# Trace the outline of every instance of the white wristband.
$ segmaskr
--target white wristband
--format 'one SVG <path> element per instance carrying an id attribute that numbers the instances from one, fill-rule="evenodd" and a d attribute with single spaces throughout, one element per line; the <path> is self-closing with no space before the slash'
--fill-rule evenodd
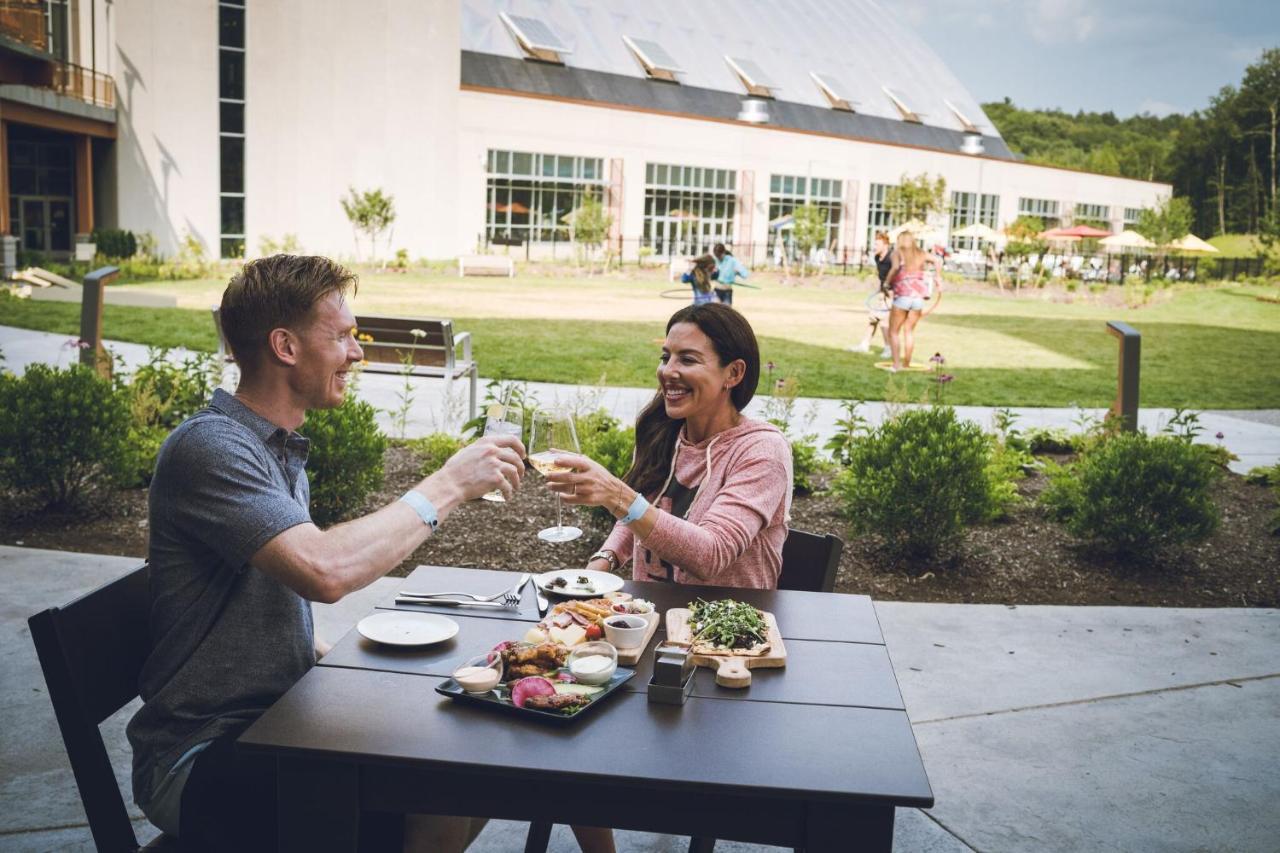
<path id="1" fill-rule="evenodd" d="M 421 493 L 411 489 L 398 499 L 409 505 L 421 519 L 434 532 L 438 526 L 438 513 L 433 503 Z"/>
<path id="2" fill-rule="evenodd" d="M 648 509 L 650 505 L 643 495 L 638 493 L 631 504 L 626 515 L 620 519 L 622 524 L 629 525 L 639 520 L 645 513 Z"/>

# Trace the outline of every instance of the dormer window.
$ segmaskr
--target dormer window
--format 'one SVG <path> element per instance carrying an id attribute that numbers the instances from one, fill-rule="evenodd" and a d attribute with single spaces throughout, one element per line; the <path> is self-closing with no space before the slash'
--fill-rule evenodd
<path id="1" fill-rule="evenodd" d="M 522 16 L 511 15 L 500 11 L 499 17 L 527 58 L 560 65 L 564 64 L 563 56 L 573 52 L 545 22 L 538 19 Z"/>
<path id="2" fill-rule="evenodd" d="M 840 81 L 828 74 L 821 74 L 817 72 L 810 72 L 810 75 L 832 108 L 843 111 L 854 112 L 852 102 L 845 96 L 846 91 Z"/>
<path id="3" fill-rule="evenodd" d="M 882 90 L 891 101 L 899 112 L 900 116 L 903 121 L 914 123 L 922 123 L 921 117 L 917 113 L 910 109 L 903 99 L 891 89 L 886 86 L 882 86 Z"/>
<path id="4" fill-rule="evenodd" d="M 779 87 L 769 80 L 761 68 L 753 60 L 729 56 L 725 55 L 726 61 L 745 87 L 748 95 L 765 98 L 774 98 L 773 91 Z"/>
<path id="5" fill-rule="evenodd" d="M 668 82 L 679 82 L 676 75 L 683 72 L 674 59 L 660 44 L 654 41 L 629 37 L 624 35 L 623 40 L 644 69 L 649 78 L 661 80 Z"/>

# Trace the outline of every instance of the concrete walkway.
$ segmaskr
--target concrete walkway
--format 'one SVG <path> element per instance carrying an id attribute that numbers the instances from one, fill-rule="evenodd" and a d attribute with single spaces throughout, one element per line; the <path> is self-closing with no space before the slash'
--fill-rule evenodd
<path id="1" fill-rule="evenodd" d="M 464 421 L 468 390 L 464 381 L 447 385 L 439 380 L 415 380 L 403 436 L 389 412 L 400 409 L 403 380 L 395 375 L 365 374 L 359 381 L 358 394 L 380 410 L 379 420 L 384 430 L 393 437 L 416 437 L 433 432 L 454 430 Z M 1240 458 L 1229 467 L 1239 473 L 1280 461 L 1280 410 L 1213 410 L 1199 412 L 1203 432 L 1198 439 L 1206 443 L 1220 443 Z M 545 405 L 566 405 L 585 412 L 603 407 L 626 423 L 633 423 L 638 412 L 653 397 L 654 389 L 572 385 L 527 382 L 528 392 Z M 66 365 L 74 361 L 78 352 L 67 347 L 67 336 L 0 326 L 0 347 L 5 359 L 0 365 L 20 374 L 28 363 L 37 362 Z M 797 398 L 793 409 L 792 432 L 797 435 L 815 434 L 820 448 L 836 431 L 836 421 L 843 416 L 839 400 L 820 398 Z M 1101 419 L 1106 410 L 1014 407 L 1018 428 L 1053 427 L 1079 432 L 1082 415 Z M 108 341 L 108 349 L 121 356 L 130 368 L 147 361 L 147 346 Z M 1141 409 L 1139 423 L 1147 431 L 1158 431 L 1174 413 L 1172 409 Z M 991 429 L 994 407 L 956 406 L 957 415 Z M 887 404 L 869 401 L 858 411 L 873 425 L 879 424 L 888 412 Z M 757 418 L 775 416 L 770 398 L 758 395 L 746 411 Z M 234 368 L 228 371 L 227 383 L 234 383 Z"/>
<path id="2" fill-rule="evenodd" d="M 931 810 L 900 810 L 895 833 L 895 850 L 934 853 L 1054 851 L 1226 851 L 1274 853 L 1280 832 L 1280 611 L 918 604 L 879 602 L 877 609 L 938 804 Z M 0 678 L 6 689 L 0 713 L 0 851 L 92 850 L 87 827 L 27 630 L 26 618 L 44 607 L 63 603 L 139 564 L 133 559 L 0 546 Z M 385 579 L 335 605 L 315 607 L 318 633 L 330 642 L 341 636 L 398 580 Z M 123 792 L 128 793 L 129 750 L 122 731 L 135 706 L 131 705 L 102 726 Z M 522 850 L 525 825 L 493 821 L 472 850 L 493 853 Z M 628 853 L 676 853 L 687 848 L 685 838 L 618 832 L 619 849 Z M 577 849 L 566 828 L 557 826 L 551 850 L 566 853 Z M 767 848 L 721 843 L 717 851 L 756 852 Z M 858 731 L 831 734 L 857 739 Z"/>

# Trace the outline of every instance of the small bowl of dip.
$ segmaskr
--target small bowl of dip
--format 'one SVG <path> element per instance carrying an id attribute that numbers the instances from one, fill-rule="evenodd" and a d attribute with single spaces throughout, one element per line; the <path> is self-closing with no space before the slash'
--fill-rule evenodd
<path id="1" fill-rule="evenodd" d="M 599 641 L 581 644 L 573 648 L 566 660 L 565 669 L 579 682 L 590 685 L 606 684 L 613 676 L 617 668 L 617 649 L 611 643 Z"/>
<path id="2" fill-rule="evenodd" d="M 501 655 L 493 651 L 471 658 L 453 672 L 452 677 L 464 691 L 470 694 L 483 694 L 492 691 L 501 681 L 504 668 Z"/>

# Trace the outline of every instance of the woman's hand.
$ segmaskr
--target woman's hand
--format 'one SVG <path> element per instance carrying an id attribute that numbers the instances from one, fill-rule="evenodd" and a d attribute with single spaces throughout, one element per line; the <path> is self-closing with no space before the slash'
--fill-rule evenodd
<path id="1" fill-rule="evenodd" d="M 570 471 L 552 473 L 546 476 L 550 489 L 560 495 L 565 503 L 589 506 L 603 506 L 617 518 L 625 516 L 637 493 L 598 463 L 585 456 L 574 454 L 558 454 L 554 464 L 570 468 Z"/>

